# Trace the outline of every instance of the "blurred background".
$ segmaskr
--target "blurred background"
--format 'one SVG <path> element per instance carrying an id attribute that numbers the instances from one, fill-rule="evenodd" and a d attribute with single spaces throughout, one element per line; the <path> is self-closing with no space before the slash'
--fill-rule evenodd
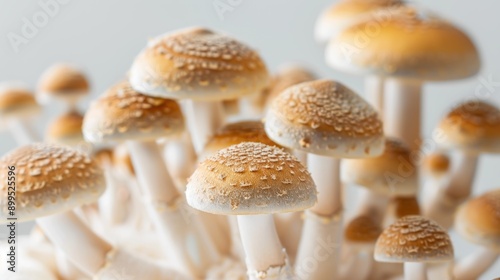
<path id="1" fill-rule="evenodd" d="M 272 71 L 284 63 L 297 62 L 308 66 L 320 76 L 340 81 L 361 94 L 363 87 L 362 78 L 334 71 L 328 68 L 324 62 L 324 48 L 313 40 L 313 27 L 316 19 L 323 9 L 332 4 L 333 0 L 250 0 L 143 0 L 139 1 L 121 0 L 98 1 L 54 0 L 24 1 L 0 0 L 0 81 L 21 81 L 33 89 L 42 71 L 56 62 L 70 62 L 82 67 L 92 82 L 92 97 L 86 100 L 85 105 L 108 87 L 122 78 L 136 55 L 146 43 L 147 39 L 171 30 L 194 25 L 209 27 L 229 34 L 245 42 L 259 51 Z M 474 1 L 441 0 L 437 1 L 422 0 L 415 3 L 446 18 L 466 31 L 475 42 L 482 56 L 483 69 L 478 76 L 470 79 L 446 83 L 430 83 L 425 85 L 423 122 L 424 126 L 424 139 L 429 137 L 436 124 L 450 108 L 460 102 L 477 97 L 484 98 L 498 106 L 500 102 L 500 40 L 498 34 L 500 2 L 492 0 Z M 478 194 L 495 187 L 500 187 L 498 176 L 500 156 L 481 156 L 479 172 L 476 179 L 474 193 Z M 43 133 L 49 120 L 63 109 L 56 106 L 44 110 L 43 118 L 38 119 L 35 125 L 39 133 Z M 13 44 L 11 39 L 14 34 L 21 35 L 26 22 L 39 21 L 34 31 L 20 43 Z M 14 140 L 9 133 L 0 130 L 0 155 L 15 147 Z M 456 247 L 456 253 L 459 257 L 471 253 L 475 248 L 453 234 Z M 500 276 L 500 264 L 497 264 L 483 279 L 491 279 Z M 47 3 L 56 3 L 49 14 L 44 9 Z M 20 230 L 25 233 L 31 225 L 23 225 Z M 227 8 L 223 13 L 215 8 L 223 6 Z"/>

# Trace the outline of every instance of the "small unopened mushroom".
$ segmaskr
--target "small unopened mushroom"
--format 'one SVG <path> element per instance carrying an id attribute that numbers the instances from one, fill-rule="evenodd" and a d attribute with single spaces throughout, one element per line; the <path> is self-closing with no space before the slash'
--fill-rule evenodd
<path id="1" fill-rule="evenodd" d="M 240 233 L 246 257 L 249 279 L 292 279 L 291 269 L 275 228 L 272 213 L 300 211 L 311 207 L 316 201 L 316 192 L 314 183 L 309 173 L 296 158 L 278 148 L 255 142 L 245 142 L 222 150 L 202 161 L 190 179 L 186 191 L 186 195 L 189 205 L 199 210 L 222 215 L 237 215 Z"/>
<path id="2" fill-rule="evenodd" d="M 321 241 L 328 239 L 338 248 L 331 248 L 326 256 L 318 262 L 318 268 L 311 273 L 311 278 L 334 278 L 338 271 L 340 248 L 340 241 L 342 237 L 342 215 L 343 209 L 340 176 L 340 158 L 362 158 L 379 156 L 383 151 L 383 142 L 382 124 L 375 110 L 359 96 L 348 88 L 341 84 L 330 80 L 317 80 L 310 82 L 306 82 L 290 87 L 275 98 L 267 113 L 265 125 L 266 132 L 271 139 L 282 146 L 303 151 L 308 153 L 308 167 L 311 172 L 317 186 L 318 193 L 318 203 L 306 213 L 301 241 L 295 266 L 298 275 L 306 270 L 308 260 L 313 257 Z"/>
<path id="3" fill-rule="evenodd" d="M 265 65 L 258 53 L 240 42 L 226 35 L 217 33 L 205 28 L 196 27 L 179 30 L 160 36 L 150 41 L 146 47 L 135 60 L 130 70 L 130 82 L 135 89 L 147 95 L 182 100 L 186 100 L 188 106 L 186 114 L 189 130 L 192 136 L 195 149 L 198 154 L 206 143 L 217 129 L 222 126 L 224 119 L 221 101 L 237 98 L 258 92 L 265 87 L 268 81 L 268 73 Z"/>
<path id="4" fill-rule="evenodd" d="M 37 103 L 31 91 L 19 86 L 11 84 L 2 84 L 0 87 L 0 125 L 7 127 L 14 136 L 19 145 L 23 145 L 40 140 L 34 128 L 30 126 L 30 120 L 33 116 L 38 115 L 40 111 L 40 107 Z"/>
<path id="5" fill-rule="evenodd" d="M 90 85 L 84 73 L 74 66 L 67 64 L 55 64 L 43 72 L 39 80 L 37 90 L 37 99 L 41 102 L 45 104 L 54 100 L 59 100 L 66 103 L 70 110 L 75 109 L 77 103 L 89 93 Z"/>
<path id="6" fill-rule="evenodd" d="M 497 261 L 500 255 L 500 189 L 495 189 L 470 200 L 464 203 L 459 209 L 455 217 L 455 228 L 458 233 L 467 240 L 482 247 L 481 249 L 457 262 L 453 270 L 453 275 L 455 280 L 460 280 L 477 279 Z"/>
<path id="7" fill-rule="evenodd" d="M 426 263 L 448 262 L 453 260 L 454 256 L 453 246 L 449 237 L 445 230 L 436 223 L 421 216 L 405 216 L 394 223 L 384 230 L 378 239 L 375 248 L 374 257 L 376 261 L 383 262 L 404 263 L 404 279 L 409 280 L 427 280 Z"/>
<path id="8" fill-rule="evenodd" d="M 436 142 L 445 148 L 457 151 L 457 160 L 451 174 L 451 178 L 443 183 L 429 200 L 424 205 L 424 215 L 433 219 L 445 228 L 450 228 L 453 223 L 453 216 L 457 208 L 471 193 L 480 154 L 485 153 L 492 153 L 496 154 L 500 153 L 500 110 L 493 105 L 479 100 L 475 100 L 461 104 L 448 113 L 438 126 L 435 135 Z"/>

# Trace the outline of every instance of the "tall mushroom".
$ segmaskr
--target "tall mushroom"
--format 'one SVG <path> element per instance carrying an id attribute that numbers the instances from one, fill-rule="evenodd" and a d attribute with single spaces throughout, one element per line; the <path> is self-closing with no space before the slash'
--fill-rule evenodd
<path id="1" fill-rule="evenodd" d="M 448 262 L 453 260 L 454 254 L 453 246 L 449 237 L 445 230 L 436 223 L 421 216 L 407 216 L 398 220 L 383 231 L 376 243 L 374 256 L 376 261 L 385 262 L 404 263 L 404 280 L 427 280 L 426 263 Z"/>
<path id="2" fill-rule="evenodd" d="M 467 240 L 482 247 L 481 249 L 459 261 L 455 265 L 453 271 L 454 280 L 459 280 L 476 279 L 495 263 L 498 259 L 500 255 L 500 216 L 497 214 L 500 213 L 500 189 L 496 189 L 485 193 L 464 203 L 459 209 L 455 217 L 455 227 L 458 233 Z"/>
<path id="3" fill-rule="evenodd" d="M 202 277 L 206 269 L 219 258 L 217 250 L 206 235 L 196 214 L 189 211 L 182 196 L 176 188 L 168 172 L 155 139 L 162 137 L 172 137 L 179 134 L 184 128 L 184 120 L 179 105 L 174 100 L 151 97 L 143 95 L 133 89 L 126 80 L 117 84 L 105 92 L 103 96 L 94 102 L 88 110 L 84 118 L 83 131 L 86 138 L 92 142 L 127 141 L 128 146 L 136 175 L 143 194 L 144 206 L 156 227 L 167 254 L 172 254 L 174 260 L 187 272 L 197 277 Z M 190 246 L 189 242 L 194 242 L 196 250 L 189 250 Z"/>
<path id="4" fill-rule="evenodd" d="M 189 205 L 199 210 L 221 215 L 237 215 L 238 223 L 245 254 L 249 278 L 253 280 L 260 279 L 294 279 L 285 253 L 275 229 L 272 213 L 300 211 L 310 207 L 316 202 L 316 192 L 313 180 L 307 171 L 296 158 L 278 148 L 255 142 L 245 142 L 222 150 L 202 162 L 190 178 L 186 191 L 186 195 Z"/>
<path id="5" fill-rule="evenodd" d="M 318 203 L 306 212 L 301 241 L 295 266 L 298 274 L 303 278 L 307 274 L 307 279 L 317 279 L 334 278 L 337 273 L 340 241 L 342 237 L 342 216 L 343 208 L 339 168 L 340 162 L 339 158 L 361 158 L 379 156 L 383 151 L 383 143 L 382 124 L 376 112 L 360 97 L 348 88 L 339 83 L 328 80 L 318 80 L 310 82 L 305 82 L 289 88 L 275 98 L 267 113 L 265 125 L 266 132 L 271 139 L 282 146 L 303 151 L 308 153 L 308 165 L 317 186 L 318 193 Z M 328 253 L 317 262 L 317 269 L 309 272 L 308 265 L 309 259 L 313 257 L 319 245 L 318 242 L 328 242 L 339 248 L 327 248 Z"/>
<path id="6" fill-rule="evenodd" d="M 19 145 L 23 145 L 40 140 L 34 128 L 30 126 L 29 119 L 40 112 L 40 107 L 37 103 L 32 93 L 28 90 L 22 87 L 8 84 L 0 85 L 0 124 L 8 128 L 14 136 Z"/>
<path id="7" fill-rule="evenodd" d="M 466 199 L 470 196 L 474 180 L 480 153 L 500 153 L 500 110 L 493 105 L 479 100 L 474 100 L 461 104 L 448 113 L 438 126 L 435 139 L 437 143 L 446 148 L 456 150 L 458 157 L 454 167 L 451 172 L 451 178 L 438 187 L 434 194 L 427 202 L 424 206 L 424 213 L 446 228 L 450 228 L 453 223 L 453 216 L 458 206 Z"/>
<path id="8" fill-rule="evenodd" d="M 69 110 L 74 110 L 78 102 L 88 94 L 90 89 L 90 85 L 84 73 L 80 70 L 72 65 L 60 63 L 53 65 L 43 72 L 39 80 L 37 90 L 37 97 L 40 102 L 44 104 L 55 100 L 59 100 L 66 103 Z"/>
<path id="9" fill-rule="evenodd" d="M 212 135 L 223 124 L 224 119 L 221 100 L 234 99 L 257 92 L 266 86 L 268 79 L 268 73 L 265 65 L 258 53 L 236 40 L 228 36 L 216 33 L 204 28 L 188 28 L 163 35 L 151 40 L 146 47 L 137 57 L 130 70 L 130 82 L 135 89 L 147 95 L 183 100 L 188 103 L 186 115 L 189 130 L 196 150 L 198 154 Z"/>
<path id="10" fill-rule="evenodd" d="M 327 60 L 332 67 L 350 72 L 385 76 L 384 117 L 384 126 L 386 135 L 401 139 L 414 150 L 419 149 L 421 138 L 421 97 L 422 85 L 424 81 L 443 81 L 467 78 L 477 73 L 480 65 L 478 52 L 470 38 L 461 30 L 448 22 L 428 13 L 409 6 L 387 9 L 385 16 L 367 21 L 349 28 L 344 31 L 330 42 L 327 53 Z"/>

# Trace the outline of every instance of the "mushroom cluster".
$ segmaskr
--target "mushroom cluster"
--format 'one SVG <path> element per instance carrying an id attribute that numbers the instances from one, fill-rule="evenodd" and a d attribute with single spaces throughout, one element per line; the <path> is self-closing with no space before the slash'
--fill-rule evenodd
<path id="1" fill-rule="evenodd" d="M 422 84 L 426 81 L 446 81 L 466 78 L 476 74 L 480 67 L 479 54 L 472 40 L 460 28 L 434 14 L 398 0 L 342 0 L 321 13 L 315 27 L 315 39 L 326 44 L 325 63 L 337 70 L 366 75 L 365 98 L 340 81 L 321 77 L 301 65 L 287 64 L 271 75 L 259 52 L 229 35 L 202 27 L 174 30 L 150 40 L 132 62 L 129 72 L 84 109 L 82 101 L 91 90 L 88 77 L 76 66 L 56 63 L 41 75 L 35 94 L 22 85 L 7 83 L 0 85 L 0 126 L 8 128 L 20 145 L 0 158 L 0 188 L 0 223 L 36 221 L 31 234 L 19 237 L 20 279 L 0 271 L 0 279 L 55 280 L 165 280 L 260 280 L 265 279 L 290 280 L 477 279 L 496 262 L 500 254 L 500 189 L 471 197 L 480 154 L 500 153 L 500 109 L 486 100 L 470 100 L 455 107 L 440 122 L 434 134 L 439 149 L 426 154 L 421 147 Z M 47 126 L 45 144 L 28 121 L 55 102 L 63 102 L 64 111 Z M 481 249 L 465 258 L 456 260 L 449 230 L 453 230 Z M 345 199 L 344 189 L 351 185 L 357 196 L 357 202 Z M 361 47 L 358 38 L 367 38 Z M 343 211 L 352 204 L 354 211 Z"/>

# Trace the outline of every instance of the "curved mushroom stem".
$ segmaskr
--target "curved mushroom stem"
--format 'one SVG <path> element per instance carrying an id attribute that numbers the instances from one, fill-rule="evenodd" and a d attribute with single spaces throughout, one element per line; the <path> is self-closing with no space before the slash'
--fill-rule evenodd
<path id="1" fill-rule="evenodd" d="M 105 264 L 105 256 L 113 247 L 93 232 L 71 211 L 66 212 L 52 215 L 46 217 L 38 218 L 36 222 L 56 247 L 62 250 L 70 261 L 74 264 L 82 271 L 89 275 L 93 275 L 97 273 L 100 268 Z"/>
<path id="2" fill-rule="evenodd" d="M 218 261 L 220 257 L 212 241 L 206 234 L 198 215 L 188 207 L 183 198 L 179 193 L 168 173 L 159 148 L 155 142 L 132 142 L 128 144 L 137 179 L 142 188 L 145 199 L 145 207 L 155 226 L 160 233 L 160 237 L 166 249 L 188 272 L 197 277 L 202 277 L 209 266 Z"/>
<path id="3" fill-rule="evenodd" d="M 291 212 L 289 213 L 279 213 L 274 215 L 274 218 L 278 235 L 287 253 L 292 264 L 295 262 L 295 261 L 302 232 L 303 221 L 302 218 L 303 212 Z"/>
<path id="4" fill-rule="evenodd" d="M 474 253 L 462 259 L 456 263 L 453 269 L 453 275 L 455 280 L 460 280 L 477 279 L 493 265 L 497 261 L 499 257 L 499 253 L 487 249 L 489 248 L 482 248 Z"/>
<path id="5" fill-rule="evenodd" d="M 434 194 L 424 206 L 424 214 L 439 224 L 446 229 L 449 229 L 453 224 L 453 217 L 458 206 L 470 195 L 478 163 L 478 158 L 477 154 L 461 152 L 458 155 L 456 168 L 454 169 L 450 180 L 442 187 L 438 187 Z"/>
<path id="6" fill-rule="evenodd" d="M 387 196 L 373 192 L 361 186 L 358 191 L 358 205 L 355 211 L 355 217 L 368 215 L 374 219 L 378 224 L 382 224 L 388 205 L 389 199 Z"/>
<path id="7" fill-rule="evenodd" d="M 404 279 L 407 280 L 425 280 L 429 279 L 427 277 L 426 264 L 422 262 L 405 262 L 404 265 Z"/>
<path id="8" fill-rule="evenodd" d="M 67 258 L 61 250 L 56 250 L 55 257 L 57 265 L 57 271 L 59 275 L 63 277 L 63 279 L 82 279 L 89 278 L 85 275 L 69 260 Z"/>
<path id="9" fill-rule="evenodd" d="M 365 90 L 366 94 L 365 98 L 377 111 L 381 119 L 383 119 L 384 111 L 384 78 L 377 76 L 370 76 L 365 78 Z"/>
<path id="10" fill-rule="evenodd" d="M 308 154 L 308 167 L 311 173 L 311 175 L 317 187 L 318 195 L 318 201 L 310 210 L 319 215 L 324 216 L 330 216 L 341 211 L 342 211 L 342 197 L 340 177 L 340 160 L 335 158 L 316 155 L 314 154 Z"/>
<path id="11" fill-rule="evenodd" d="M 21 146 L 40 141 L 41 139 L 39 135 L 36 131 L 30 124 L 29 122 L 24 120 L 18 119 L 13 119 L 9 121 L 9 128 L 15 139 L 17 143 Z"/>
<path id="12" fill-rule="evenodd" d="M 196 153 L 199 155 L 202 151 L 207 142 L 214 133 L 218 129 L 223 125 L 225 119 L 221 102 L 215 101 L 202 101 L 186 100 L 186 114 L 188 129 L 191 135 Z"/>
<path id="13" fill-rule="evenodd" d="M 193 173 L 196 166 L 196 154 L 193 147 L 191 139 L 188 133 L 186 133 L 178 139 L 174 139 L 170 140 L 166 143 L 163 151 L 163 155 L 168 169 L 177 186 L 180 191 L 184 191 L 187 184 L 187 178 Z"/>
<path id="14" fill-rule="evenodd" d="M 99 208 L 99 212 L 102 218 L 107 224 L 111 225 L 115 225 L 123 223 L 126 219 L 127 213 L 127 207 L 125 207 L 126 202 L 125 195 L 122 193 L 126 190 L 120 189 L 121 187 L 114 175 L 111 166 L 104 167 L 104 173 L 106 180 L 106 190 L 101 196 L 98 201 Z"/>
<path id="15" fill-rule="evenodd" d="M 385 134 L 389 136 L 401 139 L 414 151 L 418 150 L 421 142 L 421 98 L 422 82 L 419 80 L 386 78 L 385 82 L 384 111 L 384 122 Z"/>
<path id="16" fill-rule="evenodd" d="M 340 272 L 341 276 L 338 278 L 346 280 L 351 279 L 363 280 L 368 279 L 374 263 L 373 258 L 372 252 L 366 252 L 362 251 L 357 253 L 353 256 L 350 257 L 348 261 L 347 265 L 344 264 L 345 269 Z"/>
<path id="17" fill-rule="evenodd" d="M 305 217 L 300 244 L 295 264 L 295 272 L 299 279 L 338 279 L 338 269 L 340 261 L 340 252 L 342 236 L 342 218 L 340 213 L 332 216 L 320 216 L 309 210 L 305 211 Z"/>
<path id="18" fill-rule="evenodd" d="M 237 216 L 240 233 L 242 242 L 246 257 L 246 262 L 248 271 L 249 279 L 253 280 L 262 279 L 290 279 L 283 276 L 290 274 L 291 270 L 287 261 L 287 258 L 276 231 L 272 214 L 265 214 L 263 215 L 241 215 Z"/>

